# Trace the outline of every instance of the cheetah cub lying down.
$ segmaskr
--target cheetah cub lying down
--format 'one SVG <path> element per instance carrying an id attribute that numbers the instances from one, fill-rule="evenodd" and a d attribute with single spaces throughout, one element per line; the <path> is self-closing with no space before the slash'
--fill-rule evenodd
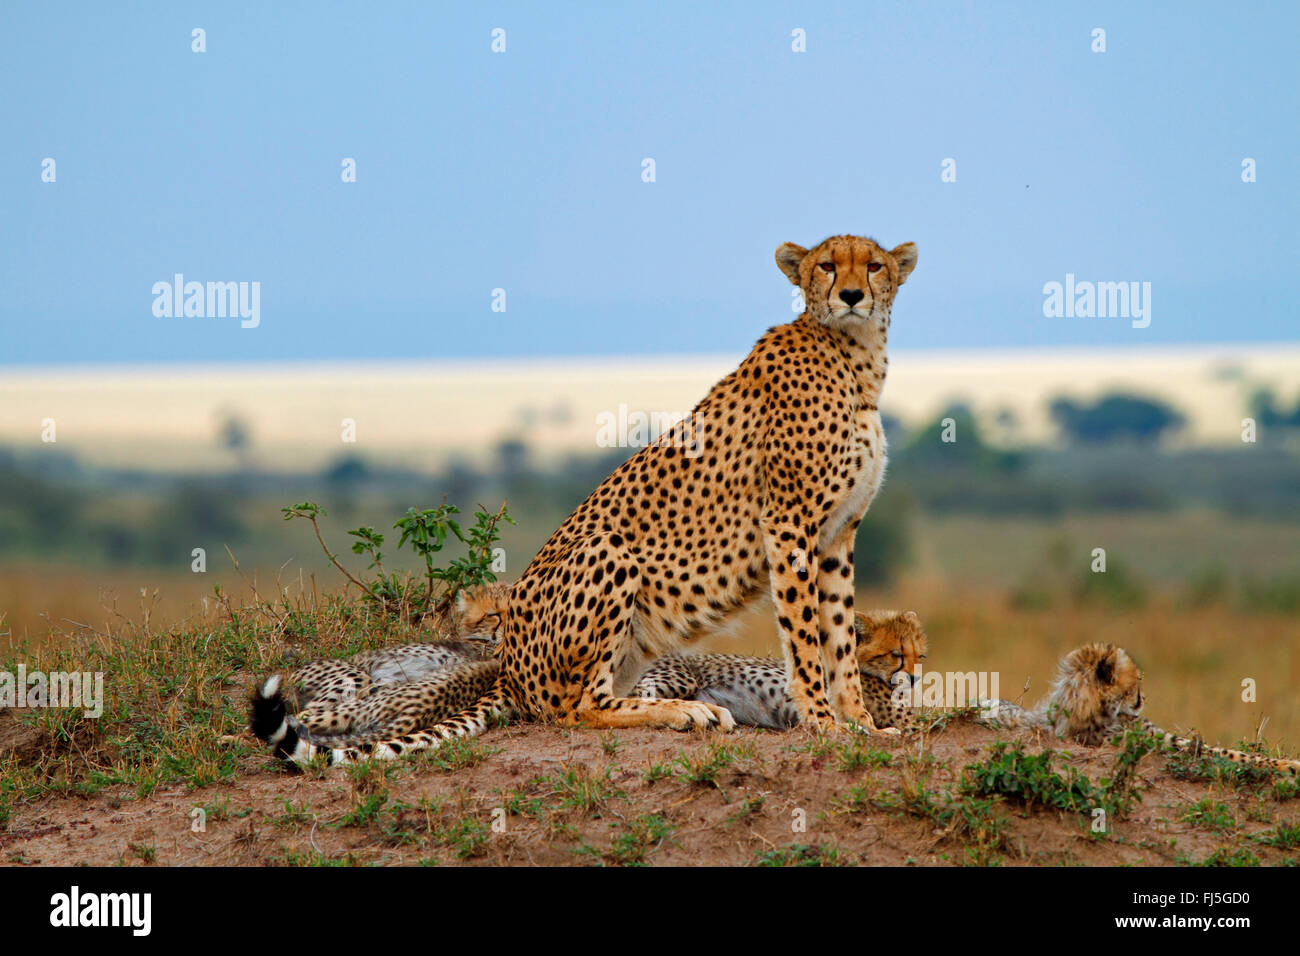
<path id="1" fill-rule="evenodd" d="M 412 644 L 364 652 L 349 659 L 318 660 L 294 671 L 287 683 L 277 674 L 269 678 L 253 695 L 249 730 L 270 745 L 279 758 L 297 763 L 308 763 L 318 751 L 331 751 L 334 764 L 349 762 L 369 756 L 375 741 L 412 733 L 433 725 L 477 699 L 494 683 L 500 669 L 491 644 L 483 640 L 447 640 L 424 644 Z"/>
<path id="2" fill-rule="evenodd" d="M 1215 746 L 1205 746 L 1199 741 L 1168 733 L 1140 715 L 1145 701 L 1142 691 L 1142 671 L 1126 651 L 1111 644 L 1092 643 L 1073 650 L 1060 661 L 1057 675 L 1046 698 L 1029 710 L 1007 701 L 997 701 L 995 723 L 1007 727 L 1027 727 L 1048 731 L 1059 737 L 1094 746 L 1127 729 L 1140 729 L 1158 737 L 1165 746 L 1215 755 L 1233 762 L 1252 765 L 1294 775 L 1300 774 L 1300 761 L 1267 757 Z M 991 708 L 994 702 L 984 701 L 982 707 Z"/>
<path id="3" fill-rule="evenodd" d="M 785 663 L 776 659 L 713 654 L 709 655 L 671 655 L 654 661 L 633 687 L 632 697 L 700 700 L 727 709 L 738 723 L 783 730 L 799 724 L 799 712 L 786 690 Z M 877 729 L 889 733 L 909 732 L 915 726 L 913 709 L 890 695 L 897 681 L 910 685 L 918 662 L 926 658 L 929 642 L 915 612 L 875 610 L 855 613 L 854 626 L 857 636 L 857 653 L 863 700 Z"/>
<path id="4" fill-rule="evenodd" d="M 374 744 L 427 728 L 476 700 L 495 679 L 499 668 L 490 642 L 501 622 L 500 586 L 492 585 L 470 593 L 461 603 L 460 627 L 469 638 L 367 651 L 347 660 L 317 660 L 295 671 L 286 683 L 277 674 L 266 681 L 253 696 L 250 729 L 283 759 L 296 763 L 308 763 L 320 751 L 330 752 L 333 763 L 344 763 L 390 753 Z M 779 660 L 718 654 L 693 656 L 673 655 L 655 661 L 642 675 L 629 695 L 636 698 L 701 700 L 731 710 L 737 722 L 783 730 L 799 723 L 799 711 L 787 693 L 785 665 Z M 917 662 L 926 658 L 927 639 L 915 612 L 872 611 L 855 616 L 864 700 L 878 728 L 907 731 L 913 725 L 910 708 L 892 702 L 890 691 L 895 674 L 911 675 Z"/>

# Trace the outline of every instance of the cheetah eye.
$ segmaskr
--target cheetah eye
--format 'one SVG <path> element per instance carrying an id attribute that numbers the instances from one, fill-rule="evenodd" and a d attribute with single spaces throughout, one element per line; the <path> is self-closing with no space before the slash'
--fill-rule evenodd
<path id="1" fill-rule="evenodd" d="M 873 273 L 878 272 L 881 268 L 883 264 L 876 262 L 871 262 L 867 267 L 869 273 Z"/>
<path id="2" fill-rule="evenodd" d="M 824 272 L 831 273 L 835 272 L 835 266 L 833 262 L 825 262 L 818 265 Z"/>

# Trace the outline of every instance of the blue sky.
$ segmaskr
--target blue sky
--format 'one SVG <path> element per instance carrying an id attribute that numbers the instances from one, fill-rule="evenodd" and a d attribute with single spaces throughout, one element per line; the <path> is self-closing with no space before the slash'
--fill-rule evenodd
<path id="1" fill-rule="evenodd" d="M 790 288 L 772 261 L 776 245 L 850 231 L 920 246 L 919 266 L 896 305 L 892 345 L 910 348 L 1295 340 L 1300 88 L 1294 51 L 1300 15 L 1297 3 L 1052 4 L 596 4 L 132 4 L 7 2 L 0 7 L 0 243 L 0 364 L 744 352 L 765 327 L 790 318 Z M 155 318 L 151 286 L 180 272 L 189 280 L 261 282 L 261 325 L 243 330 L 236 319 Z M 1042 286 L 1069 273 L 1080 279 L 1152 283 L 1151 327 L 1134 330 L 1124 318 L 1044 318 Z M 357 183 L 340 182 L 342 158 L 356 158 Z M 1241 182 L 1242 158 L 1256 160 L 1258 182 Z M 205 29 L 207 53 L 191 53 L 192 28 Z M 492 289 L 506 289 L 507 312 L 490 311 Z M 494 27 L 506 29 L 506 53 L 490 52 Z M 792 29 L 806 30 L 807 53 L 791 52 Z M 1106 53 L 1091 52 L 1093 27 L 1106 29 Z M 941 162 L 956 159 L 957 182 L 941 183 Z M 55 158 L 57 182 L 41 182 L 43 158 Z M 656 160 L 656 182 L 641 181 L 642 158 Z"/>

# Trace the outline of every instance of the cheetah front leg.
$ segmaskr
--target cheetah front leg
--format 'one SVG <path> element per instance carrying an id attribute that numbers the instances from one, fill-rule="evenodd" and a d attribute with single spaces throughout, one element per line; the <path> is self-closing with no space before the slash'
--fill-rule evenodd
<path id="1" fill-rule="evenodd" d="M 817 576 L 814 572 L 817 560 L 814 538 L 793 524 L 765 515 L 761 520 L 765 552 L 768 564 L 772 597 L 786 660 L 789 695 L 800 715 L 800 726 L 816 731 L 829 731 L 837 726 L 828 701 L 821 651 Z"/>
<path id="2" fill-rule="evenodd" d="M 587 698 L 571 716 L 560 719 L 562 725 L 581 726 L 592 729 L 616 729 L 638 727 L 665 727 L 679 731 L 716 728 L 725 731 L 734 730 L 736 723 L 727 709 L 707 702 L 665 699 L 617 698 Z"/>
<path id="3" fill-rule="evenodd" d="M 615 697 L 612 660 L 620 656 L 611 650 L 593 655 L 595 662 L 577 706 L 571 714 L 560 716 L 559 723 L 598 729 L 641 727 L 666 727 L 678 730 L 718 728 L 727 731 L 735 729 L 735 720 L 726 708 L 705 701 L 689 699 L 698 687 L 679 681 L 672 687 L 641 683 L 634 687 L 629 697 Z M 608 642 L 613 648 L 630 639 L 631 622 L 627 615 L 609 622 L 596 622 L 602 633 L 609 632 Z"/>
<path id="4" fill-rule="evenodd" d="M 727 709 L 703 701 L 625 697 L 616 694 L 615 663 L 628 658 L 636 641 L 637 598 L 643 578 L 640 565 L 624 548 L 624 540 L 618 534 L 601 534 L 575 547 L 549 574 L 564 581 L 567 589 L 564 604 L 544 609 L 535 626 L 561 650 L 550 677 L 555 687 L 542 686 L 543 714 L 552 715 L 561 725 L 596 728 L 665 727 L 680 730 L 707 728 L 734 729 L 735 723 Z"/>
<path id="5" fill-rule="evenodd" d="M 828 697 L 831 704 L 842 719 L 869 731 L 877 730 L 870 713 L 864 706 L 857 657 L 857 639 L 854 624 L 854 584 L 852 548 L 856 526 L 855 522 L 833 545 L 826 549 L 818 565 L 817 586 L 819 603 L 820 647 L 829 673 Z"/>

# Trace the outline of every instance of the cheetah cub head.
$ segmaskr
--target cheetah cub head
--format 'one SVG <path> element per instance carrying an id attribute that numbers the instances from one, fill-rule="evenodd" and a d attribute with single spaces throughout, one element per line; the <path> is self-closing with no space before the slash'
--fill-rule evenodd
<path id="1" fill-rule="evenodd" d="M 928 651 L 928 638 L 915 611 L 872 610 L 857 613 L 854 620 L 858 647 L 857 654 L 860 674 L 876 677 L 893 687 L 900 679 L 909 687 L 914 680 L 919 662 L 925 661 Z"/>
<path id="2" fill-rule="evenodd" d="M 1119 717 L 1140 715 L 1144 702 L 1142 691 L 1143 672 L 1125 650 L 1110 644 L 1090 643 L 1072 651 L 1061 660 L 1050 694 L 1048 711 L 1064 734 L 1091 743 L 1097 743 Z"/>
<path id="3" fill-rule="evenodd" d="M 906 280 L 918 260 L 915 243 L 907 242 L 887 251 L 870 238 L 841 235 L 829 238 L 810 250 L 788 241 L 778 248 L 775 255 L 779 268 L 803 293 L 807 313 L 827 326 L 848 331 L 884 332 L 888 327 L 892 305 L 897 290 Z"/>
<path id="4" fill-rule="evenodd" d="M 504 582 L 492 582 L 460 591 L 457 596 L 457 625 L 461 637 L 493 641 L 500 639 L 500 629 L 503 623 L 511 585 Z"/>

